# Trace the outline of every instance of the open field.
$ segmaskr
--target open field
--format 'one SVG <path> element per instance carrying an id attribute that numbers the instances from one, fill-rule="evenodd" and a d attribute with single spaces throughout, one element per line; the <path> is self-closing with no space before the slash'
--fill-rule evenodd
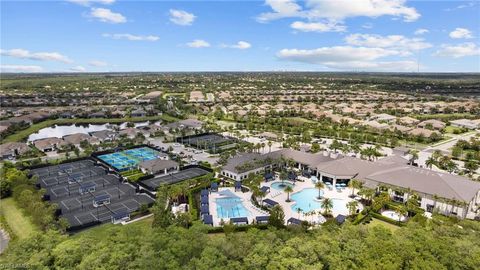
<path id="1" fill-rule="evenodd" d="M 25 139 L 31 134 L 37 132 L 42 129 L 48 127 L 55 125 L 70 124 L 99 124 L 112 123 L 135 122 L 153 121 L 160 120 L 164 120 L 168 122 L 174 121 L 178 119 L 168 115 L 162 115 L 160 116 L 134 117 L 132 118 L 92 118 L 64 119 L 60 119 L 48 120 L 31 125 L 29 128 L 20 131 L 10 135 L 4 138 L 0 143 L 13 142 L 17 142 L 21 141 Z"/>
<path id="2" fill-rule="evenodd" d="M 30 220 L 27 216 L 25 216 L 17 206 L 13 198 L 7 198 L 0 201 L 0 211 L 1 215 L 4 215 L 5 219 L 13 233 L 20 239 L 28 238 L 30 236 L 34 233 L 38 231 L 37 229 Z"/>

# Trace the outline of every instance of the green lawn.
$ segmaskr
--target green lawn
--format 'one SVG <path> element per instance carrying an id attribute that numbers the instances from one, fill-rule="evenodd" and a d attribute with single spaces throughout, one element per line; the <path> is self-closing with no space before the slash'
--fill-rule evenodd
<path id="1" fill-rule="evenodd" d="M 177 118 L 167 115 L 163 115 L 159 116 L 138 117 L 128 118 L 97 118 L 87 119 L 83 118 L 71 119 L 60 119 L 48 120 L 34 124 L 28 128 L 17 132 L 6 137 L 0 143 L 12 142 L 16 142 L 21 141 L 25 139 L 31 134 L 37 132 L 41 129 L 55 125 L 70 124 L 99 124 L 112 123 L 135 122 L 139 122 L 160 120 L 164 120 L 168 122 L 172 122 L 178 120 Z"/>
<path id="2" fill-rule="evenodd" d="M 30 221 L 29 217 L 25 216 L 17 206 L 13 198 L 8 198 L 0 200 L 0 214 L 4 216 L 7 223 L 9 227 L 12 231 L 19 239 L 23 239 L 28 237 L 32 234 L 38 231 L 34 224 Z"/>
<path id="3" fill-rule="evenodd" d="M 462 134 L 462 129 L 457 127 L 452 126 L 448 126 L 446 127 L 445 128 L 445 132 L 450 134 L 454 134 L 455 130 L 456 131 L 460 132 L 456 134 Z"/>
<path id="4" fill-rule="evenodd" d="M 386 222 L 375 218 L 373 218 L 370 222 L 370 223 L 366 225 L 367 227 L 382 226 L 391 230 L 391 231 L 395 231 L 401 227 L 399 227 L 397 226 Z"/>

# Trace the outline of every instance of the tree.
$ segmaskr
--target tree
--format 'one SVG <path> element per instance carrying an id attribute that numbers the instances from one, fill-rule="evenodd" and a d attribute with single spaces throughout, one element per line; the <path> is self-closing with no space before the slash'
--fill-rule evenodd
<path id="1" fill-rule="evenodd" d="M 153 207 L 152 206 L 152 211 L 154 218 L 152 223 L 152 227 L 166 228 L 173 224 L 173 216 L 168 205 L 168 192 L 166 187 L 162 186 L 158 190 L 157 195 L 157 199 Z"/>
<path id="2" fill-rule="evenodd" d="M 472 160 L 468 160 L 470 161 L 465 162 L 464 166 L 470 176 L 473 175 L 474 172 L 479 168 L 478 164 L 474 161 Z"/>
<path id="3" fill-rule="evenodd" d="M 286 202 L 290 202 L 290 198 L 289 196 L 292 191 L 293 193 L 293 188 L 289 185 L 287 185 L 284 190 L 287 194 L 287 198 Z"/>
<path id="4" fill-rule="evenodd" d="M 318 180 L 315 184 L 315 188 L 319 189 L 318 190 L 318 195 L 317 199 L 321 199 L 321 190 L 325 187 L 324 183 L 320 180 Z"/>
<path id="5" fill-rule="evenodd" d="M 425 162 L 425 164 L 427 168 L 432 169 L 433 165 L 437 164 L 436 163 L 436 161 L 432 154 Z"/>
<path id="6" fill-rule="evenodd" d="M 271 142 L 273 141 L 268 141 L 268 143 L 267 143 L 269 148 L 269 152 L 271 152 L 271 148 L 273 143 Z"/>
<path id="7" fill-rule="evenodd" d="M 349 211 L 349 213 L 351 216 L 356 214 L 356 213 L 358 206 L 358 202 L 354 200 L 351 201 L 347 203 L 347 208 Z"/>
<path id="8" fill-rule="evenodd" d="M 325 216 L 326 215 L 330 215 L 331 211 L 333 208 L 333 200 L 329 198 L 324 198 L 321 202 L 321 207 L 324 211 Z"/>
<path id="9" fill-rule="evenodd" d="M 280 228 L 284 227 L 285 217 L 285 215 L 281 206 L 280 205 L 276 205 L 270 209 L 270 213 L 268 221 L 269 225 L 274 226 L 272 227 Z"/>
<path id="10" fill-rule="evenodd" d="M 416 159 L 417 160 L 419 157 L 418 150 L 412 149 L 409 152 L 410 157 L 409 162 L 410 160 L 410 165 L 413 165 Z"/>
<path id="11" fill-rule="evenodd" d="M 349 186 L 352 190 L 351 198 L 352 197 L 354 197 L 355 189 L 360 189 L 362 186 L 362 182 L 359 181 L 355 179 L 353 179 L 349 181 Z"/>
<path id="12" fill-rule="evenodd" d="M 364 197 L 368 202 L 370 204 L 372 199 L 375 194 L 375 190 L 370 188 L 362 187 L 358 193 L 360 195 Z"/>

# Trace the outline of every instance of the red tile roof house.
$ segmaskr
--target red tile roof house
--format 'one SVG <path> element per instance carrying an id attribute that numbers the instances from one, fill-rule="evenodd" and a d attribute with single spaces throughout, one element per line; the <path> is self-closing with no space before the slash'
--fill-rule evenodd
<path id="1" fill-rule="evenodd" d="M 432 126 L 433 129 L 438 130 L 442 130 L 447 125 L 443 122 L 438 120 L 433 119 L 429 119 L 431 120 L 428 120 L 421 122 L 417 125 L 417 127 L 422 128 L 427 128 L 428 126 Z"/>

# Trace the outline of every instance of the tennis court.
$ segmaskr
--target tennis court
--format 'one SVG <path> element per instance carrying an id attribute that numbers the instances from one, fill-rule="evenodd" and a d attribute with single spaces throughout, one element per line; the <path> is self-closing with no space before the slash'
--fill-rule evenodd
<path id="1" fill-rule="evenodd" d="M 127 183 L 123 183 L 117 175 L 108 173 L 103 167 L 98 166 L 91 160 L 80 161 L 36 169 L 31 170 L 31 173 L 38 176 L 38 185 L 46 190 L 46 198 L 52 203 L 58 205 L 62 217 L 66 218 L 73 229 L 81 227 L 110 221 L 120 217 L 124 217 L 129 218 L 129 214 L 138 210 L 143 205 L 147 205 L 153 203 L 154 199 L 145 194 L 137 194 L 135 187 Z"/>
<path id="2" fill-rule="evenodd" d="M 198 167 L 193 168 L 189 168 L 172 174 L 165 175 L 150 179 L 145 180 L 141 182 L 144 185 L 151 191 L 155 191 L 159 186 L 163 184 L 168 185 L 173 184 L 187 180 L 209 174 L 209 171 Z"/>
<path id="3" fill-rule="evenodd" d="M 224 150 L 229 149 L 236 147 L 236 139 L 231 137 L 221 135 L 212 133 L 206 133 L 208 134 L 193 135 L 180 138 L 177 139 L 177 142 L 194 147 L 198 149 L 208 150 L 213 153 L 220 152 Z"/>
<path id="4" fill-rule="evenodd" d="M 158 151 L 148 147 L 142 147 L 138 148 L 130 149 L 118 152 L 102 155 L 97 157 L 118 171 L 124 171 L 129 170 L 134 168 L 141 162 L 147 160 L 151 160 L 159 158 L 166 155 Z"/>

